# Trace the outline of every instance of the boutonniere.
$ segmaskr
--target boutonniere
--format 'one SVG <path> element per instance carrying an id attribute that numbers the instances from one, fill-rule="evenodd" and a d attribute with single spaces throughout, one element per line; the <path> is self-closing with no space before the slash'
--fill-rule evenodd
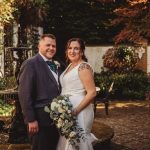
<path id="1" fill-rule="evenodd" d="M 54 62 L 57 67 L 57 70 L 60 66 L 60 63 L 58 61 L 54 61 Z"/>

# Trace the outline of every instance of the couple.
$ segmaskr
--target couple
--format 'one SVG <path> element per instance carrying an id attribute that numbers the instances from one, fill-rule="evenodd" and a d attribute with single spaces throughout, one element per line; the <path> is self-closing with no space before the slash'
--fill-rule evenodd
<path id="1" fill-rule="evenodd" d="M 48 104 L 54 98 L 61 94 L 64 95 L 71 95 L 70 100 L 74 108 L 72 114 L 77 116 L 78 121 L 79 125 L 85 131 L 86 140 L 79 143 L 80 150 L 92 150 L 92 143 L 96 138 L 91 132 L 92 125 L 94 116 L 92 104 L 91 103 L 96 94 L 96 90 L 93 78 L 93 71 L 90 65 L 86 62 L 86 58 L 84 54 L 85 47 L 84 43 L 81 39 L 77 38 L 70 39 L 67 44 L 66 49 L 66 56 L 70 64 L 62 74 L 59 67 L 54 64 L 52 59 L 56 52 L 56 39 L 54 35 L 50 34 L 45 34 L 40 37 L 38 48 L 39 53 L 33 57 L 25 61 L 22 66 L 20 71 L 19 78 L 19 98 L 22 109 L 24 116 L 25 121 L 28 126 L 28 130 L 32 143 L 32 150 L 73 150 L 73 148 L 64 137 L 60 136 L 55 125 L 54 125 L 52 120 L 50 119 L 49 114 L 44 111 L 44 106 Z M 51 61 L 51 65 L 46 62 Z"/>

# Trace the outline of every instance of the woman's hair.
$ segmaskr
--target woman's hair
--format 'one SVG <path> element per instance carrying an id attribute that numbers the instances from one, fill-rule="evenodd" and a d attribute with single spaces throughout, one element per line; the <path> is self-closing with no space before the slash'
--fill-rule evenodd
<path id="1" fill-rule="evenodd" d="M 79 38 L 72 38 L 70 39 L 69 39 L 66 45 L 66 53 L 67 51 L 68 47 L 70 46 L 71 42 L 76 41 L 79 43 L 80 47 L 80 51 L 83 53 L 82 58 L 83 60 L 87 62 L 87 59 L 85 55 L 85 44 L 83 40 Z M 68 62 L 68 59 L 67 54 L 66 54 L 67 60 Z"/>

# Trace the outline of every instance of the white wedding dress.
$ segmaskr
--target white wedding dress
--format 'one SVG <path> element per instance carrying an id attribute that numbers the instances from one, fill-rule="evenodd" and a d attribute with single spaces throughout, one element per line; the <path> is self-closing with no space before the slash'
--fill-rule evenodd
<path id="1" fill-rule="evenodd" d="M 60 82 L 62 87 L 62 90 L 61 95 L 71 95 L 69 98 L 74 108 L 78 106 L 79 104 L 83 99 L 86 93 L 85 89 L 79 77 L 78 69 L 80 65 L 80 64 L 75 67 L 70 71 L 66 73 L 67 70 L 71 64 L 66 68 L 66 70 L 61 74 L 60 78 Z M 93 108 L 92 104 L 90 104 L 83 110 L 79 113 L 77 117 L 79 125 L 84 131 L 86 138 L 84 142 L 81 138 L 79 145 L 80 149 L 81 150 L 93 150 L 92 142 L 98 139 L 91 133 L 91 132 L 94 116 Z M 68 140 L 64 139 L 66 138 L 62 136 L 61 135 L 57 146 L 57 150 L 74 150 L 74 146 L 73 148 L 69 143 Z M 85 61 L 84 63 L 86 63 Z"/>

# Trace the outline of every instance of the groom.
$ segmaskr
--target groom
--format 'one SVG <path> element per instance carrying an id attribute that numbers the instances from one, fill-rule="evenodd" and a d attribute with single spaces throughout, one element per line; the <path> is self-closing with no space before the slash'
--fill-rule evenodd
<path id="1" fill-rule="evenodd" d="M 39 48 L 39 53 L 33 57 L 25 61 L 22 66 L 20 71 L 19 78 L 19 99 L 22 109 L 24 117 L 25 123 L 27 123 L 28 127 L 28 132 L 31 138 L 32 146 L 32 150 L 55 150 L 56 148 L 59 136 L 58 132 L 55 125 L 53 123 L 49 116 L 49 114 L 44 111 L 44 106 L 50 102 L 51 102 L 53 98 L 57 97 L 60 93 L 59 80 L 58 82 L 59 71 L 58 67 L 53 63 L 52 59 L 56 52 L 56 39 L 54 35 L 50 34 L 46 34 L 42 35 L 39 41 L 38 50 Z"/>

